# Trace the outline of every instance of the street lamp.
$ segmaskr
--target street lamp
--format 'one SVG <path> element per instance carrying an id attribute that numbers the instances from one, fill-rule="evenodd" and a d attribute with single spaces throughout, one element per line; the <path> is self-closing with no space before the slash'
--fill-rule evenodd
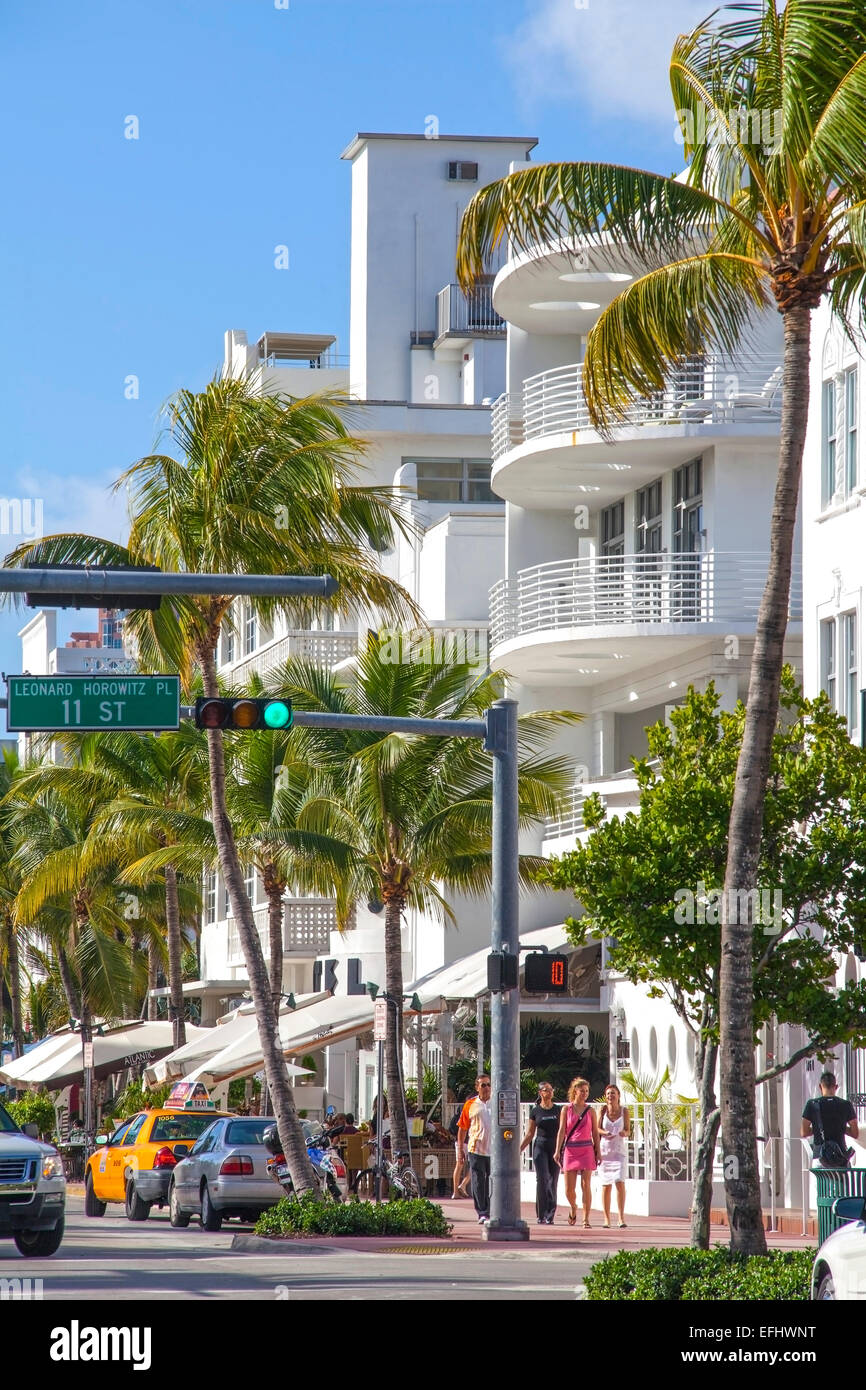
<path id="1" fill-rule="evenodd" d="M 71 1032 L 81 1032 L 82 1056 L 85 1095 L 84 1108 L 85 1159 L 89 1157 L 95 1146 L 94 1138 L 95 1132 L 93 1109 L 93 1036 L 103 1036 L 106 1030 L 101 1023 L 94 1029 L 88 1013 L 83 1019 L 69 1018 L 69 1027 Z"/>

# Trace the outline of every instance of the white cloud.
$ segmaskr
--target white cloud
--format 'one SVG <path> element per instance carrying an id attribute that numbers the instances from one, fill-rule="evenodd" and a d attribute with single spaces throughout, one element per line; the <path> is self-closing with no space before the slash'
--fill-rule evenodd
<path id="1" fill-rule="evenodd" d="M 553 99 L 566 99 L 589 110 L 594 118 L 631 119 L 674 125 L 674 118 L 668 73 L 675 36 L 692 29 L 715 8 L 709 0 L 603 0 L 588 0 L 587 8 L 578 8 L 574 0 L 530 0 L 531 14 L 502 46 L 504 59 L 528 108 L 536 108 Z"/>
<path id="2" fill-rule="evenodd" d="M 110 492 L 112 474 L 109 470 L 103 478 L 79 475 L 64 475 L 33 470 L 26 467 L 3 479 L 7 490 L 0 502 L 0 554 L 9 551 L 24 539 L 33 539 L 39 534 L 79 532 L 119 541 L 125 540 L 128 529 L 126 496 Z M 20 515 L 24 523 L 20 531 L 15 530 L 13 522 Z"/>

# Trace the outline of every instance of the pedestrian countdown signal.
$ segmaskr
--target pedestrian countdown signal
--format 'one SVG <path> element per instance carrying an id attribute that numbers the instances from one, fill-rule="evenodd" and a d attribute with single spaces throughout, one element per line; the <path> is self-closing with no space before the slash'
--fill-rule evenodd
<path id="1" fill-rule="evenodd" d="M 528 993 L 565 994 L 568 990 L 568 959 L 566 955 L 536 952 L 527 955 L 524 964 L 524 991 Z"/>

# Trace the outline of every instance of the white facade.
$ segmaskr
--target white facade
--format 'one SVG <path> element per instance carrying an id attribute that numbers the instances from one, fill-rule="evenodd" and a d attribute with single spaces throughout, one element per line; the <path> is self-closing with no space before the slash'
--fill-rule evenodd
<path id="1" fill-rule="evenodd" d="M 468 657 L 487 669 L 488 594 L 504 564 L 504 504 L 490 490 L 490 401 L 505 389 L 505 328 L 492 309 L 489 288 L 466 301 L 454 284 L 456 237 L 463 210 L 478 186 L 504 175 L 515 160 L 526 159 L 533 140 L 359 134 L 343 154 L 351 166 L 352 211 L 350 355 L 342 359 L 333 336 L 268 332 L 252 345 L 241 330 L 226 334 L 225 372 L 251 372 L 264 388 L 301 396 L 316 390 L 344 390 L 354 397 L 350 428 L 368 442 L 363 482 L 402 488 L 411 527 L 382 558 L 383 569 L 406 588 L 432 628 L 460 633 Z M 384 985 L 383 918 L 360 906 L 353 930 L 337 933 L 333 905 L 291 899 L 286 907 L 284 990 L 304 993 L 320 983 L 341 993 L 358 991 L 367 980 Z M 223 638 L 220 678 L 240 684 L 251 668 L 262 674 L 298 650 L 333 665 L 348 659 L 368 624 L 366 615 L 347 615 L 339 629 L 324 631 L 257 630 L 253 615 L 239 608 L 234 639 Z M 404 978 L 408 981 L 472 951 L 490 939 L 488 902 L 454 901 L 458 929 L 408 913 L 404 933 Z M 372 1101 L 372 1057 L 350 1043 L 331 1047 L 316 1063 L 333 1103 L 366 1112 Z M 243 958 L 226 906 L 222 883 L 211 884 L 202 941 L 202 978 L 244 980 Z M 260 884 L 249 883 L 264 939 L 268 912 Z"/>
<path id="2" fill-rule="evenodd" d="M 806 696 L 814 697 L 823 689 L 847 724 L 852 741 L 862 746 L 866 740 L 863 715 L 864 685 L 864 590 L 866 586 L 866 469 L 862 441 L 865 433 L 863 335 L 857 332 L 852 343 L 839 322 L 833 322 L 826 303 L 814 314 L 811 347 L 810 402 L 802 488 L 804 601 L 804 683 Z M 839 1047 L 835 1067 L 840 1094 L 856 1100 L 862 1135 L 866 1136 L 866 1049 Z M 816 1093 L 820 1064 L 806 1064 L 792 1077 L 787 1099 L 793 1119 L 804 1098 Z M 837 984 L 864 979 L 866 964 L 852 953 L 838 963 Z M 861 1144 L 855 1164 L 866 1163 Z"/>

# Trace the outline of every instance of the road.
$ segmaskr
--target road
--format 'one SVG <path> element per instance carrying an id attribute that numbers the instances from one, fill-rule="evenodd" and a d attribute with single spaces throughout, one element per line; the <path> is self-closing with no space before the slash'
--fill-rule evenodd
<path id="1" fill-rule="evenodd" d="M 0 1278 L 42 1279 L 42 1299 L 86 1303 L 93 1300 L 150 1300 L 209 1299 L 277 1301 L 366 1300 L 398 1299 L 575 1301 L 585 1273 L 598 1255 L 590 1252 L 530 1250 L 527 1246 L 492 1246 L 438 1254 L 378 1253 L 328 1249 L 301 1241 L 272 1255 L 231 1251 L 233 1235 L 250 1229 L 232 1222 L 218 1234 L 207 1234 L 193 1221 L 187 1230 L 172 1230 L 166 1212 L 154 1211 L 146 1223 L 130 1224 L 118 1206 L 98 1220 L 85 1218 L 80 1196 L 68 1196 L 65 1240 L 58 1254 L 47 1260 L 25 1260 L 9 1240 L 0 1241 Z"/>

